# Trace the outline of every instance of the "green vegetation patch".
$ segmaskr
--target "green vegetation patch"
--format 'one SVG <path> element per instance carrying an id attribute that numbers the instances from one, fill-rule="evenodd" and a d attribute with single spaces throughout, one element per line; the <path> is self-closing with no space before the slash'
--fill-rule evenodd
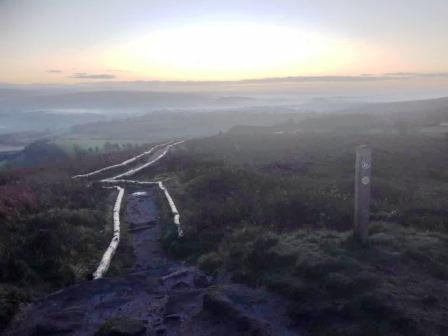
<path id="1" fill-rule="evenodd" d="M 377 224 L 372 227 L 368 245 L 361 245 L 348 234 L 322 230 L 301 230 L 283 234 L 277 234 L 249 225 L 236 231 L 217 250 L 199 258 L 199 266 L 211 273 L 222 268 L 232 273 L 237 280 L 265 286 L 282 294 L 291 299 L 290 314 L 296 323 L 313 335 L 395 335 L 399 334 L 416 335 L 439 334 L 448 327 L 443 311 L 448 308 L 448 291 L 444 284 L 448 279 L 448 235 L 420 232 L 391 224 Z"/>
<path id="2" fill-rule="evenodd" d="M 117 195 L 116 191 L 106 190 L 94 184 L 90 186 L 84 181 L 70 179 L 73 162 L 65 162 L 35 168 L 11 169 L 0 171 L 0 330 L 4 328 L 9 320 L 19 308 L 20 304 L 38 296 L 87 279 L 96 268 L 113 235 L 113 226 L 112 209 Z M 123 254 L 119 253 L 115 256 L 111 273 L 116 274 L 129 265 L 132 254 Z M 121 245 L 127 253 L 130 248 L 129 240 L 124 229 Z"/>
<path id="3" fill-rule="evenodd" d="M 447 236 L 448 224 L 448 189 L 447 185 L 448 145 L 444 140 L 415 135 L 335 134 L 243 134 L 224 134 L 204 140 L 193 140 L 174 150 L 146 175 L 153 178 L 170 176 L 169 189 L 180 211 L 185 237 L 179 240 L 173 225 L 167 225 L 163 242 L 173 256 L 198 263 L 201 268 L 212 274 L 230 272 L 235 280 L 275 290 L 291 300 L 289 312 L 296 324 L 310 335 L 442 335 L 448 328 L 444 314 L 448 308 L 447 274 L 448 246 Z M 354 149 L 358 144 L 371 144 L 374 154 L 372 184 L 372 224 L 368 244 L 362 245 L 351 236 L 353 204 Z"/>

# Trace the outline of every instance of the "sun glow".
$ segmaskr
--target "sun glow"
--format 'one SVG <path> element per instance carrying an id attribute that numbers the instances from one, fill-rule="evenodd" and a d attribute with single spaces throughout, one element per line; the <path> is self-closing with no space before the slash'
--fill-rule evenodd
<path id="1" fill-rule="evenodd" d="M 245 24 L 235 24 L 219 25 L 213 25 L 190 27 L 180 27 L 168 30 L 155 31 L 143 37 L 109 48 L 103 56 L 102 62 L 113 68 L 125 68 L 135 73 L 157 79 L 172 80 L 224 80 L 297 75 L 308 75 L 340 72 L 350 67 L 358 55 L 358 48 L 350 43 L 326 37 L 316 33 L 304 32 L 293 28 L 271 25 Z"/>

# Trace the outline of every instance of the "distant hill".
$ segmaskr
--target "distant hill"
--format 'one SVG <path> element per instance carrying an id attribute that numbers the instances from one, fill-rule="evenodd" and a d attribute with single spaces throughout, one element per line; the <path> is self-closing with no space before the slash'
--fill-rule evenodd
<path id="1" fill-rule="evenodd" d="M 434 126 L 442 123 L 448 121 L 448 98 L 398 102 L 361 104 L 340 110 L 334 113 L 318 114 L 300 123 L 299 128 L 303 130 L 322 131 L 364 131 L 369 129 L 382 128 L 392 126 L 414 126 L 418 127 L 427 126 Z"/>
<path id="2" fill-rule="evenodd" d="M 69 135 L 70 137 L 88 139 L 128 140 L 149 141 L 158 141 L 173 138 L 191 138 L 201 136 L 208 136 L 225 131 L 237 125 L 269 126 L 284 123 L 288 120 L 303 119 L 301 115 L 296 112 L 282 113 L 254 112 L 246 113 L 236 109 L 226 111 L 185 113 L 171 112 L 156 112 L 137 117 L 128 118 L 124 120 L 100 121 L 81 125 L 73 126 Z"/>
<path id="3" fill-rule="evenodd" d="M 222 97 L 215 100 L 215 104 L 219 106 L 226 105 L 226 106 L 239 105 L 252 105 L 255 101 L 256 103 L 256 99 L 248 97 L 235 96 L 232 96 L 228 97 Z"/>
<path id="4" fill-rule="evenodd" d="M 37 141 L 26 146 L 19 154 L 15 155 L 13 159 L 9 163 L 17 167 L 31 167 L 38 166 L 43 164 L 47 164 L 69 158 L 68 157 L 68 154 L 56 145 L 47 141 Z"/>
<path id="5" fill-rule="evenodd" d="M 338 114 L 332 114 L 308 119 L 303 121 L 298 125 L 298 129 L 309 131 L 329 131 L 352 132 L 363 132 L 370 129 L 389 126 L 386 120 L 380 117 L 368 114 L 356 113 L 351 114 L 346 114 L 342 115 Z"/>
<path id="6" fill-rule="evenodd" d="M 441 122 L 448 121 L 448 97 L 436 99 L 411 101 L 369 104 L 351 109 L 351 111 L 361 112 L 376 115 L 381 115 L 395 121 L 403 121 L 408 123 L 421 125 L 432 124 L 438 124 Z"/>
<path id="7" fill-rule="evenodd" d="M 20 111 L 4 112 L 0 112 L 0 135 L 28 131 L 54 131 L 67 128 L 75 125 L 109 119 L 109 117 L 100 114 L 88 113 L 53 113 L 44 111 L 28 112 L 18 112 Z"/>
<path id="8" fill-rule="evenodd" d="M 0 108 L 4 110 L 16 109 L 29 111 L 51 109 L 85 109 L 122 112 L 133 111 L 142 111 L 147 112 L 153 110 L 168 108 L 183 108 L 188 109 L 192 108 L 221 107 L 244 105 L 249 103 L 254 104 L 255 99 L 244 97 L 219 97 L 210 94 L 190 93 L 162 92 L 134 91 L 104 91 L 65 93 L 43 95 L 21 95 L 15 90 L 3 90 L 0 93 L 0 99 L 4 95 Z"/>

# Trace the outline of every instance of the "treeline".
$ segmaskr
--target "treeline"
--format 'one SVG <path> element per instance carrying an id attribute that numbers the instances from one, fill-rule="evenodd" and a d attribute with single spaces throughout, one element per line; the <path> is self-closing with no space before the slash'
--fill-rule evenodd
<path id="1" fill-rule="evenodd" d="M 122 143 L 110 142 L 108 141 L 101 145 L 90 145 L 82 146 L 76 143 L 72 144 L 68 150 L 71 153 L 77 157 L 84 157 L 90 155 L 96 155 L 100 153 L 106 153 L 124 151 L 140 151 L 148 145 L 143 145 L 132 143 Z"/>
<path id="2" fill-rule="evenodd" d="M 51 169 L 51 166 L 61 168 L 68 174 L 76 174 L 98 169 L 113 164 L 123 161 L 140 153 L 151 147 L 149 144 L 123 144 L 108 142 L 104 143 L 102 147 L 83 147 L 77 143 L 71 144 L 68 147 L 62 144 L 47 140 L 40 140 L 32 143 L 26 146 L 21 152 L 14 155 L 11 159 L 4 161 L 0 171 L 10 169 L 40 167 L 44 169 Z"/>

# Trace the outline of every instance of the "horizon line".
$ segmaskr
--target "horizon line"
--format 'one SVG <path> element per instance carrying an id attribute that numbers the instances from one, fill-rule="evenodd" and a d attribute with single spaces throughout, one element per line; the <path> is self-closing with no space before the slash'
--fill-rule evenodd
<path id="1" fill-rule="evenodd" d="M 394 73 L 372 74 L 348 75 L 336 75 L 296 76 L 276 77 L 254 78 L 235 80 L 171 80 L 149 79 L 130 80 L 88 81 L 73 83 L 38 82 L 24 83 L 0 82 L 0 85 L 11 86 L 67 86 L 105 84 L 171 84 L 184 85 L 197 84 L 201 85 L 220 84 L 240 84 L 263 83 L 307 82 L 359 82 L 399 80 L 422 79 L 436 78 L 443 79 L 448 79 L 448 72 L 396 72 Z"/>

